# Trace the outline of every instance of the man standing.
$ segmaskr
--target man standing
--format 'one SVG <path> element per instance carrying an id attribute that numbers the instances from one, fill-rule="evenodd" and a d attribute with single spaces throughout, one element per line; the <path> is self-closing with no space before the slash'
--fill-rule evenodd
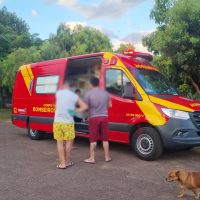
<path id="1" fill-rule="evenodd" d="M 95 149 L 98 139 L 101 139 L 103 143 L 104 152 L 105 156 L 105 161 L 107 162 L 111 161 L 111 158 L 109 154 L 108 130 L 108 113 L 107 108 L 112 105 L 111 104 L 110 98 L 108 93 L 104 90 L 100 88 L 99 87 L 99 79 L 95 77 L 94 77 L 90 79 L 90 86 L 91 90 L 87 93 L 84 100 L 88 106 L 89 112 L 89 122 L 90 142 L 90 156 L 88 159 L 84 160 L 84 162 L 94 164 L 95 162 Z"/>
<path id="2" fill-rule="evenodd" d="M 56 96 L 56 110 L 54 120 L 53 129 L 54 135 L 54 139 L 57 140 L 57 148 L 59 160 L 60 161 L 58 165 L 57 164 L 57 168 L 61 169 L 65 169 L 68 167 L 73 165 L 73 163 L 70 158 L 73 141 L 75 137 L 74 121 L 73 117 L 73 113 L 75 112 L 79 113 L 84 111 L 88 108 L 87 106 L 74 92 L 70 91 L 70 89 L 68 83 L 64 83 L 63 87 L 62 89 L 57 91 Z M 75 108 L 76 104 L 78 104 L 79 108 Z"/>

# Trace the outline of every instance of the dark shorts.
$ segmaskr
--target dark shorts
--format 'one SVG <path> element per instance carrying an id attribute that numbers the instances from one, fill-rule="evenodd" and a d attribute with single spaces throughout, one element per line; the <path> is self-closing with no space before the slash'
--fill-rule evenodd
<path id="1" fill-rule="evenodd" d="M 108 141 L 108 118 L 105 116 L 96 116 L 98 117 L 93 117 L 89 119 L 89 126 L 90 138 L 90 142 L 97 142 L 99 139 L 103 141 Z"/>

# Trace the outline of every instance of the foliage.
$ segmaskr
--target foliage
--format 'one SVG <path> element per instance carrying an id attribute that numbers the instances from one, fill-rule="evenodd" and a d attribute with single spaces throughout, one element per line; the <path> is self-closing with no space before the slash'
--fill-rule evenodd
<path id="1" fill-rule="evenodd" d="M 25 21 L 20 18 L 14 13 L 8 12 L 5 6 L 0 11 L 0 60 L 1 60 L 14 50 L 20 47 L 22 48 L 26 48 L 36 44 L 36 45 L 40 45 L 42 41 L 39 39 L 37 34 L 35 34 L 31 35 L 29 32 L 29 28 Z"/>
<path id="2" fill-rule="evenodd" d="M 152 20 L 153 18 L 158 25 L 159 23 L 159 26 L 165 25 L 166 23 L 167 18 L 169 13 L 168 13 L 170 9 L 174 4 L 176 0 L 155 0 L 155 4 L 151 12 L 150 17 Z"/>
<path id="3" fill-rule="evenodd" d="M 111 44 L 108 37 L 104 35 L 99 31 L 93 28 L 87 27 L 83 27 L 80 25 L 74 26 L 76 27 L 72 30 L 67 26 L 63 23 L 61 23 L 58 28 L 57 30 L 57 34 L 55 35 L 50 35 L 50 38 L 42 45 L 41 50 L 42 58 L 46 60 L 47 59 L 53 59 L 61 57 L 65 57 L 74 55 L 78 55 L 87 53 L 91 53 L 103 51 L 112 51 Z"/>
<path id="4" fill-rule="evenodd" d="M 3 87 L 4 87 L 8 88 L 11 93 L 12 89 L 12 88 L 15 77 L 15 75 L 19 67 L 20 66 L 24 64 L 28 64 L 28 63 L 40 61 L 41 59 L 40 51 L 35 47 L 34 46 L 27 49 L 24 49 L 20 48 L 16 50 L 10 54 L 0 63 L 2 70 L 3 77 L 2 82 Z"/>
<path id="5" fill-rule="evenodd" d="M 11 90 L 12 85 L 14 78 L 16 70 L 18 64 L 21 63 L 25 53 L 24 51 L 22 52 L 21 48 L 25 48 L 26 49 L 31 47 L 32 46 L 37 46 L 37 47 L 41 45 L 43 41 L 38 37 L 38 34 L 30 34 L 28 25 L 27 25 L 25 21 L 20 18 L 14 13 L 7 11 L 6 7 L 3 7 L 0 11 L 0 106 L 5 106 L 5 101 L 8 91 Z M 26 55 L 26 58 L 33 56 L 31 55 Z M 24 62 L 28 61 L 25 58 Z M 33 60 L 29 59 L 28 58 L 29 62 Z M 21 59 L 21 62 L 18 61 Z"/>
<path id="6" fill-rule="evenodd" d="M 171 0 L 157 0 L 154 9 L 151 14 L 159 25 L 156 31 L 144 38 L 143 44 L 149 47 L 147 48 L 156 55 L 154 62 L 164 73 L 168 75 L 173 82 L 178 88 L 181 93 L 186 94 L 190 96 L 196 92 L 200 97 L 200 29 L 200 5 L 198 0 L 181 0 L 173 1 L 173 7 Z M 161 5 L 160 2 L 164 2 L 161 7 L 157 4 Z"/>
<path id="7" fill-rule="evenodd" d="M 28 27 L 25 22 L 20 19 L 14 14 L 7 11 L 4 7 L 0 13 L 0 14 L 5 17 L 0 19 L 0 26 L 7 25 L 7 30 L 12 30 L 12 26 L 17 26 L 16 31 L 21 30 L 17 34 L 11 31 L 7 33 L 6 38 L 13 39 L 12 49 L 9 42 L 6 47 L 2 45 L 1 48 L 6 52 L 3 58 L 0 62 L 0 86 L 6 88 L 11 92 L 17 69 L 22 65 L 43 60 L 47 60 L 74 55 L 103 51 L 112 51 L 111 44 L 108 37 L 104 35 L 99 31 L 93 28 L 85 27 L 78 25 L 72 30 L 67 26 L 63 23 L 60 24 L 55 35 L 53 34 L 50 35 L 48 40 L 42 41 L 37 34 L 30 35 L 28 31 Z M 20 43 L 18 37 L 22 31 L 23 35 L 20 37 L 24 43 Z M 14 19 L 14 25 L 10 22 Z M 28 40 L 28 43 L 24 38 L 25 36 Z M 18 41 L 18 43 L 15 42 Z"/>
<path id="8" fill-rule="evenodd" d="M 24 20 L 20 18 L 14 13 L 7 11 L 6 7 L 3 7 L 0 11 L 0 107 L 5 106 L 5 100 L 8 96 L 8 91 L 11 93 L 14 80 L 17 69 L 22 65 L 43 60 L 47 60 L 70 56 L 75 55 L 98 52 L 103 51 L 112 51 L 112 46 L 108 37 L 103 34 L 95 28 L 85 27 L 78 25 L 72 30 L 70 27 L 63 23 L 60 24 L 57 30 L 57 34 L 51 34 L 48 39 L 44 41 L 39 38 L 38 34 L 30 34 L 29 27 Z"/>

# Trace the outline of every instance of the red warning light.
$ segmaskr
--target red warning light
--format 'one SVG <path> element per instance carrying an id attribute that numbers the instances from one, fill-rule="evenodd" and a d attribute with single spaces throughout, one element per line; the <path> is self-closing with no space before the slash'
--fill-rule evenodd
<path id="1" fill-rule="evenodd" d="M 134 50 L 133 49 L 129 49 L 124 51 L 123 52 L 124 55 L 133 56 L 134 54 Z"/>

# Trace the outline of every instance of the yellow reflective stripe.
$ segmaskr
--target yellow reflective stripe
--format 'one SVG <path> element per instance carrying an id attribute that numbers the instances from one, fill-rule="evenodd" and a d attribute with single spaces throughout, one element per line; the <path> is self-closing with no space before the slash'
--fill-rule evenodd
<path id="1" fill-rule="evenodd" d="M 175 103 L 165 100 L 152 96 L 149 96 L 150 100 L 154 103 L 161 105 L 168 108 L 179 110 L 190 112 L 194 112 L 194 110 L 188 107 Z"/>
<path id="2" fill-rule="evenodd" d="M 27 70 L 29 75 L 32 81 L 34 78 L 30 65 L 27 65 Z"/>
<path id="3" fill-rule="evenodd" d="M 30 87 L 31 82 L 34 78 L 30 65 L 24 65 L 20 67 L 21 72 L 26 86 L 28 91 L 30 95 L 32 95 L 29 89 Z"/>
<path id="4" fill-rule="evenodd" d="M 142 95 L 143 101 L 136 101 L 137 104 L 144 114 L 146 118 L 149 122 L 150 123 L 155 126 L 160 126 L 165 124 L 166 123 L 166 119 L 163 117 L 161 113 L 149 99 L 147 95 Z"/>

